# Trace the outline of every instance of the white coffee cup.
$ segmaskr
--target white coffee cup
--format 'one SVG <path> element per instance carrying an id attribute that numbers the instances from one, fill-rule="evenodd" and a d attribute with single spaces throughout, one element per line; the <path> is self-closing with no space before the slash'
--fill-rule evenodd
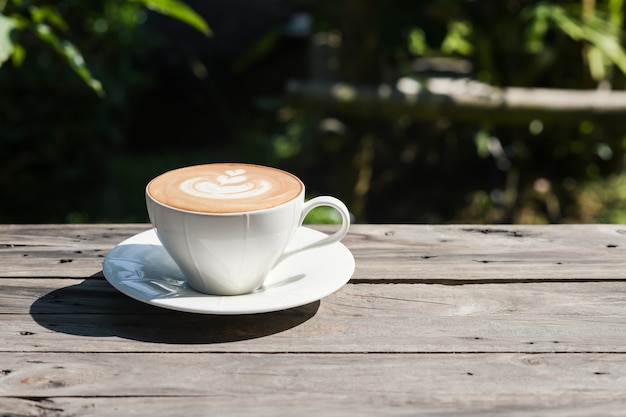
<path id="1" fill-rule="evenodd" d="M 306 202 L 304 184 L 294 175 L 274 168 L 240 163 L 195 165 L 167 172 L 153 179 L 146 188 L 146 200 L 149 217 L 163 246 L 183 272 L 190 287 L 200 292 L 217 295 L 237 295 L 249 293 L 261 288 L 266 277 L 275 265 L 287 257 L 302 251 L 337 242 L 347 234 L 350 223 L 350 212 L 340 200 L 327 196 L 316 197 Z M 309 212 L 319 206 L 333 207 L 341 216 L 343 222 L 334 234 L 287 251 L 287 246 Z"/>

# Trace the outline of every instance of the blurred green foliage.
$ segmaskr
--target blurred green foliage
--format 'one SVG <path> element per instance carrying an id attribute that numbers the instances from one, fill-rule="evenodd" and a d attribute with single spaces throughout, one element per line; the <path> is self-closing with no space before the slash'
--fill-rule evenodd
<path id="1" fill-rule="evenodd" d="M 367 121 L 349 121 L 351 134 L 362 137 L 374 132 L 373 158 L 364 169 L 373 171 L 365 197 L 352 193 L 353 203 L 362 198 L 365 209 L 357 217 L 369 222 L 512 222 L 531 223 L 597 221 L 620 218 L 626 207 L 618 193 L 596 193 L 593 198 L 605 209 L 595 211 L 595 218 L 585 211 L 588 184 L 615 189 L 624 168 L 626 130 L 622 124 L 600 124 L 590 120 L 572 120 L 566 123 L 552 124 L 542 120 L 532 120 L 525 126 L 460 123 L 442 118 L 428 123 L 400 119 L 359 130 Z M 624 51 L 624 2 L 619 0 L 597 1 L 488 1 L 482 2 L 449 0 L 419 2 L 342 2 L 343 8 L 330 8 L 325 27 L 341 33 L 345 45 L 348 36 L 356 36 L 347 18 L 352 10 L 363 16 L 385 16 L 367 29 L 376 31 L 375 59 L 364 59 L 353 67 L 379 67 L 374 81 L 392 83 L 400 77 L 408 75 L 418 78 L 432 76 L 470 77 L 497 86 L 540 87 L 570 89 L 625 89 L 626 55 Z M 339 72 L 340 79 L 350 79 L 351 73 Z M 441 62 L 458 64 L 437 68 Z"/>
<path id="2" fill-rule="evenodd" d="M 272 165 L 297 173 L 307 185 L 307 195 L 334 194 L 346 202 L 360 222 L 415 223 L 466 222 L 624 222 L 626 127 L 579 119 L 557 125 L 534 119 L 525 126 L 462 123 L 441 118 L 427 122 L 407 119 L 366 120 L 290 107 L 284 98 L 284 82 L 290 78 L 309 79 L 322 76 L 357 83 L 393 83 L 401 77 L 469 77 L 497 86 L 624 90 L 625 86 L 624 0 L 495 1 L 441 0 L 412 1 L 408 0 L 276 1 L 261 5 L 243 1 L 232 4 L 188 1 L 189 9 L 174 1 L 62 0 L 56 2 L 0 0 L 0 141 L 0 222 L 146 222 L 143 189 L 150 178 L 168 169 L 196 163 L 235 160 Z M 321 72 L 314 39 L 324 33 L 332 51 L 321 63 L 327 69 Z M 295 17 L 308 16 L 311 26 L 298 36 L 292 35 Z M 307 222 L 334 222 L 333 212 L 315 211 Z M 150 10 L 182 19 L 187 26 L 172 24 Z M 208 40 L 209 28 L 189 11 L 197 10 L 210 24 L 215 36 Z"/>
<path id="3" fill-rule="evenodd" d="M 25 36 L 32 35 L 55 51 L 80 78 L 101 98 L 104 94 L 102 84 L 90 72 L 80 51 L 71 40 L 60 38 L 59 33 L 65 34 L 71 30 L 62 12 L 76 6 L 75 2 L 67 2 L 54 6 L 41 1 L 31 0 L 1 0 L 0 5 L 0 65 L 10 58 L 15 66 L 20 67 L 30 46 L 27 39 L 24 43 Z M 82 17 L 91 35 L 107 32 L 111 23 L 113 31 L 120 33 L 128 29 L 132 30 L 146 18 L 142 7 L 168 15 L 188 24 L 206 35 L 210 35 L 210 29 L 203 18 L 185 4 L 176 0 L 132 0 L 127 2 L 111 1 L 89 6 Z"/>
<path id="4" fill-rule="evenodd" d="M 147 7 L 182 20 L 205 34 L 211 33 L 204 20 L 185 5 L 173 0 L 160 1 L 156 0 L 135 1 L 107 0 L 88 2 L 72 0 L 59 1 L 53 6 L 44 1 L 8 0 L 0 4 L 0 52 L 0 64 L 5 61 L 0 73 L 0 199 L 5 203 L 0 212 L 0 222 L 72 222 L 123 219 L 116 207 L 112 181 L 120 168 L 117 158 L 124 150 L 134 97 L 151 86 L 151 75 L 138 64 L 157 44 L 150 32 L 138 30 L 147 20 Z"/>

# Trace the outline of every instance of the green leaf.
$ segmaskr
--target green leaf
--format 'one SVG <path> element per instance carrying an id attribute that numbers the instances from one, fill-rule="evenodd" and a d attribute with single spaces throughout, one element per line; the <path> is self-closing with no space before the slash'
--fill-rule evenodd
<path id="1" fill-rule="evenodd" d="M 212 34 L 211 30 L 205 20 L 191 8 L 186 4 L 178 0 L 131 0 L 133 1 L 142 3 L 149 9 L 179 20 L 193 27 L 207 36 Z"/>
<path id="2" fill-rule="evenodd" d="M 486 158 L 490 155 L 489 144 L 490 136 L 488 131 L 482 129 L 476 133 L 474 139 L 477 150 L 477 153 L 480 158 Z"/>
<path id="3" fill-rule="evenodd" d="M 622 73 L 626 74 L 626 52 L 622 46 L 619 37 L 608 35 L 600 31 L 589 28 L 587 29 L 585 38 L 600 51 L 611 61 L 620 69 Z"/>
<path id="4" fill-rule="evenodd" d="M 415 27 L 410 30 L 408 37 L 408 48 L 410 52 L 414 55 L 420 56 L 425 55 L 428 50 L 428 45 L 426 40 L 426 36 L 423 30 L 419 27 Z"/>
<path id="5" fill-rule="evenodd" d="M 10 58 L 14 51 L 14 43 L 11 37 L 11 32 L 17 28 L 17 24 L 14 19 L 5 16 L 0 13 L 0 66 L 7 60 Z"/>
<path id="6" fill-rule="evenodd" d="M 31 6 L 29 9 L 31 14 L 33 23 L 48 23 L 53 26 L 63 31 L 66 31 L 70 28 L 63 18 L 53 7 L 49 6 Z"/>
<path id="7" fill-rule="evenodd" d="M 594 79 L 602 79 L 606 73 L 606 68 L 609 62 L 618 67 L 622 73 L 626 74 L 626 51 L 622 45 L 620 27 L 616 25 L 614 21 L 621 21 L 622 14 L 618 15 L 614 12 L 610 17 L 611 21 L 596 17 L 589 22 L 585 22 L 571 14 L 564 7 L 548 4 L 541 4 L 525 13 L 535 19 L 550 19 L 561 31 L 574 40 L 589 42 L 592 47 L 588 56 L 589 69 Z M 614 8 L 624 3 L 620 0 L 611 2 Z"/>
<path id="8" fill-rule="evenodd" d="M 624 0 L 608 0 L 608 8 L 610 15 L 610 19 L 611 23 L 618 27 L 622 27 L 624 19 Z"/>
<path id="9" fill-rule="evenodd" d="M 55 35 L 47 24 L 41 23 L 35 26 L 36 33 L 41 40 L 49 44 L 58 53 L 63 57 L 75 73 L 81 77 L 81 79 L 101 97 L 105 95 L 101 82 L 93 77 L 86 65 L 83 57 L 79 50 L 70 42 L 66 40 L 61 40 Z"/>
<path id="10" fill-rule="evenodd" d="M 12 62 L 15 67 L 20 67 L 25 58 L 26 54 L 26 50 L 22 45 L 18 43 L 14 43 L 14 46 L 12 58 Z"/>
<path id="11" fill-rule="evenodd" d="M 524 33 L 525 48 L 528 52 L 535 53 L 539 53 L 543 51 L 545 47 L 544 44 L 544 39 L 549 28 L 548 16 L 546 14 L 546 10 L 544 5 L 540 5 L 536 7 L 527 9 L 522 13 L 522 18 L 529 21 L 529 23 Z"/>
<path id="12" fill-rule="evenodd" d="M 594 46 L 590 46 L 587 53 L 587 59 L 589 64 L 589 68 L 591 75 L 594 80 L 599 81 L 605 79 L 606 75 L 606 65 L 604 57 L 602 53 L 598 48 Z"/>
<path id="13" fill-rule="evenodd" d="M 468 56 L 473 52 L 473 45 L 469 39 L 472 33 L 471 23 L 459 21 L 453 21 L 448 24 L 448 31 L 441 45 L 441 50 L 446 53 L 452 54 L 457 53 L 461 55 Z"/>

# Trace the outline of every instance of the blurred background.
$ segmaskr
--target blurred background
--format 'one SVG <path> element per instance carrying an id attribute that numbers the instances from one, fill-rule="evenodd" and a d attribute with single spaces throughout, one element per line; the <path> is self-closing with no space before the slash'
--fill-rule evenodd
<path id="1" fill-rule="evenodd" d="M 241 161 L 275 166 L 296 173 L 307 185 L 307 195 L 332 194 L 345 201 L 359 223 L 626 223 L 626 118 L 624 24 L 624 0 L 501 1 L 433 0 L 185 0 L 186 4 L 208 23 L 210 34 L 157 10 L 162 1 L 0 0 L 0 223 L 146 222 L 147 218 L 143 193 L 148 180 L 164 171 L 186 165 L 222 161 Z M 310 222 L 333 222 L 332 213 L 322 212 Z"/>

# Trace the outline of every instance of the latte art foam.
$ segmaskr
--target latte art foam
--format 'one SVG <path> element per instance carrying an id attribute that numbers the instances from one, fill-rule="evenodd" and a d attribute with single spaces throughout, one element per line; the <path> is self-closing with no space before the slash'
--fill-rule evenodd
<path id="1" fill-rule="evenodd" d="M 241 199 L 259 196 L 269 193 L 272 189 L 272 184 L 268 181 L 264 179 L 259 179 L 255 182 L 248 178 L 245 168 L 244 169 L 228 170 L 223 174 L 219 175 L 215 182 L 209 177 L 198 177 L 187 180 L 181 183 L 180 190 L 190 195 L 206 198 L 221 199 Z"/>
<path id="2" fill-rule="evenodd" d="M 303 191 L 303 186 L 299 179 L 287 172 L 272 168 L 254 165 L 242 164 L 210 164 L 183 168 L 168 172 L 154 179 L 148 186 L 148 193 L 156 200 L 164 204 L 177 208 L 190 211 L 213 213 L 233 213 L 271 208 L 296 198 Z"/>

